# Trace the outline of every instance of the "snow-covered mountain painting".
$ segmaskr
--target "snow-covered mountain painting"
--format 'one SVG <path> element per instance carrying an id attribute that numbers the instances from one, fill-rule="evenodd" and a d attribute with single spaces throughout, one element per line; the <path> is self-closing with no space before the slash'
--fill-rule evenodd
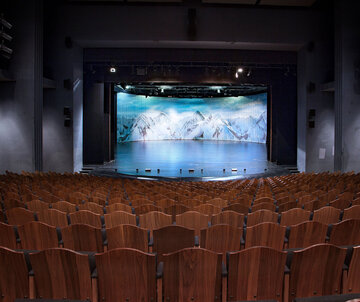
<path id="1" fill-rule="evenodd" d="M 267 127 L 267 93 L 250 96 L 215 98 L 194 98 L 190 99 L 182 98 L 148 97 L 123 93 L 118 93 L 117 98 L 117 139 L 119 143 L 124 142 L 158 140 L 221 140 L 266 143 Z"/>

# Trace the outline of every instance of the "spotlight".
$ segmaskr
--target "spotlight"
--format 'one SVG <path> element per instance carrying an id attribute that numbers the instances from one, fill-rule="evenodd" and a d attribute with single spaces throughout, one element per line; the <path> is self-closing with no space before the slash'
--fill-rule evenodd
<path id="1" fill-rule="evenodd" d="M 239 76 L 237 72 L 235 74 L 236 79 L 237 78 L 239 77 Z"/>
<path id="2" fill-rule="evenodd" d="M 125 87 L 126 90 L 131 88 L 131 86 L 127 85 Z"/>
<path id="3" fill-rule="evenodd" d="M 116 72 L 116 68 L 114 67 L 110 67 L 110 71 L 111 73 L 115 73 Z"/>
<path id="4" fill-rule="evenodd" d="M 247 73 L 247 77 L 251 76 L 251 70 L 249 69 Z"/>
<path id="5" fill-rule="evenodd" d="M 240 73 L 242 73 L 244 71 L 243 68 L 238 68 L 237 72 Z"/>
<path id="6" fill-rule="evenodd" d="M 217 89 L 217 93 L 219 93 L 220 95 L 221 91 L 220 89 L 219 89 Z"/>
<path id="7" fill-rule="evenodd" d="M 162 93 L 164 93 L 164 89 L 162 87 L 161 92 Z"/>

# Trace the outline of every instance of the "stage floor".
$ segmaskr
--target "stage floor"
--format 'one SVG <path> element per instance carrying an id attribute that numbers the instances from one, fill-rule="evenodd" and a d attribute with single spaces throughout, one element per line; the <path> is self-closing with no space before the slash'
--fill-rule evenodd
<path id="1" fill-rule="evenodd" d="M 261 176 L 268 176 L 288 174 L 289 171 L 274 164 L 267 161 L 267 152 L 265 144 L 238 142 L 222 141 L 170 140 L 168 141 L 154 141 L 121 143 L 117 145 L 115 160 L 102 166 L 98 167 L 94 171 L 96 175 L 104 175 L 117 173 L 119 175 L 128 175 L 137 177 L 166 178 L 193 178 L 210 179 L 214 180 L 219 178 L 224 179 L 234 179 Z M 237 171 L 232 171 L 232 169 L 237 169 Z"/>

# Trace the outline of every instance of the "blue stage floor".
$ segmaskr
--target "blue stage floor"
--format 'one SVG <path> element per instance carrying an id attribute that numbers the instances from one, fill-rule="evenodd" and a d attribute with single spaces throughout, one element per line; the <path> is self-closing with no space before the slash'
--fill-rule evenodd
<path id="1" fill-rule="evenodd" d="M 265 144 L 223 141 L 168 140 L 170 141 L 154 141 L 121 143 L 117 145 L 115 161 L 97 168 L 97 172 L 104 175 L 115 172 L 119 174 L 123 174 L 135 176 L 145 176 L 171 178 L 202 178 L 207 179 L 225 178 L 227 179 L 260 176 L 264 174 L 279 175 L 289 172 L 267 161 L 267 152 Z M 151 173 L 145 170 L 151 168 Z M 191 168 L 195 172 L 189 172 Z M 237 171 L 232 171 L 232 169 L 237 169 Z M 161 169 L 159 173 L 157 169 Z"/>

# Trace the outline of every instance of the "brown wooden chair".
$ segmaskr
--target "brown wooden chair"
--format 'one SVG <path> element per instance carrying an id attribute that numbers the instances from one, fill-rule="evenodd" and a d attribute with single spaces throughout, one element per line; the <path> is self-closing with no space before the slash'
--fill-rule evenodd
<path id="1" fill-rule="evenodd" d="M 162 208 L 154 205 L 155 204 L 145 204 L 134 208 L 136 216 L 137 215 L 145 214 L 149 212 L 154 211 L 162 212 Z"/>
<path id="2" fill-rule="evenodd" d="M 248 301 L 256 299 L 257 300 L 271 300 L 282 301 L 283 291 L 283 283 L 286 257 L 286 253 L 266 247 L 253 247 L 237 252 L 233 252 L 229 253 L 228 264 L 228 286 L 227 301 Z"/>
<path id="3" fill-rule="evenodd" d="M 82 210 L 80 211 L 74 212 L 69 214 L 70 218 L 71 224 L 87 224 L 96 228 L 101 228 L 102 226 L 100 215 L 86 210 Z"/>
<path id="4" fill-rule="evenodd" d="M 255 199 L 254 201 L 254 205 L 262 203 L 270 203 L 274 204 L 274 200 L 273 198 L 264 196 L 265 197 L 260 197 Z"/>
<path id="5" fill-rule="evenodd" d="M 329 203 L 325 200 L 316 200 L 318 199 L 307 202 L 304 204 L 304 208 L 305 210 L 314 211 L 323 207 L 327 206 L 328 204 Z"/>
<path id="6" fill-rule="evenodd" d="M 153 252 L 157 252 L 159 261 L 162 261 L 162 254 L 170 253 L 186 248 L 194 247 L 195 243 L 194 238 L 195 240 L 195 232 L 193 229 L 189 229 L 181 226 L 174 225 L 170 225 L 162 228 L 157 229 L 153 231 Z"/>
<path id="7" fill-rule="evenodd" d="M 225 211 L 211 217 L 211 223 L 212 225 L 223 224 L 227 224 L 237 228 L 243 228 L 244 224 L 244 214 L 241 214 L 234 211 Z"/>
<path id="8" fill-rule="evenodd" d="M 19 226 L 18 229 L 19 237 L 21 241 L 21 248 L 29 250 L 41 250 L 49 248 L 55 248 L 59 246 L 59 242 L 57 234 L 56 228 L 41 222 L 35 221 Z"/>
<path id="9" fill-rule="evenodd" d="M 136 216 L 127 212 L 120 211 L 116 211 L 109 214 L 105 214 L 104 217 L 105 222 L 105 226 L 107 229 L 112 228 L 119 225 L 124 224 L 130 224 L 135 226 L 136 224 Z"/>
<path id="10" fill-rule="evenodd" d="M 148 199 L 144 198 L 139 198 L 137 199 L 130 199 L 131 203 L 132 208 L 133 207 L 136 207 L 147 204 L 154 204 L 154 202 Z"/>
<path id="11" fill-rule="evenodd" d="M 239 203 L 234 203 L 230 205 L 224 208 L 223 207 L 223 211 L 234 211 L 243 214 L 247 215 L 249 212 L 249 207 Z"/>
<path id="12" fill-rule="evenodd" d="M 35 212 L 48 209 L 49 207 L 49 203 L 44 202 L 40 200 L 33 200 L 31 201 L 26 203 L 26 206 L 28 210 Z"/>
<path id="13" fill-rule="evenodd" d="M 121 203 L 114 203 L 106 207 L 106 213 L 109 214 L 117 211 L 121 211 L 126 212 L 131 214 L 132 212 L 132 208 L 128 205 Z"/>
<path id="14" fill-rule="evenodd" d="M 298 224 L 309 220 L 311 212 L 298 208 L 294 208 L 289 210 L 282 213 L 281 216 L 280 225 L 285 226 L 289 226 Z"/>
<path id="15" fill-rule="evenodd" d="M 145 214 L 139 215 L 139 226 L 145 229 L 147 229 L 151 231 L 155 229 L 170 225 L 172 224 L 172 219 L 171 215 L 168 215 L 164 213 L 157 211 L 153 211 Z"/>
<path id="16" fill-rule="evenodd" d="M 25 203 L 24 203 L 18 199 L 10 198 L 5 198 L 3 201 L 4 207 L 7 211 L 8 210 L 15 208 L 25 208 Z"/>
<path id="17" fill-rule="evenodd" d="M 217 301 L 221 301 L 221 283 L 222 255 L 200 248 L 188 248 L 172 253 L 163 255 L 164 262 L 163 273 L 163 293 L 164 301 L 196 301 L 200 302 Z"/>
<path id="18" fill-rule="evenodd" d="M 13 208 L 9 210 L 8 209 L 6 213 L 7 219 L 9 224 L 14 225 L 22 225 L 35 220 L 34 212 L 27 210 L 24 208 Z"/>
<path id="19" fill-rule="evenodd" d="M 346 282 L 344 279 L 344 283 L 343 292 L 346 293 L 359 293 L 360 291 L 360 280 L 359 276 L 360 268 L 360 247 L 353 247 L 353 251 L 346 280 Z"/>
<path id="20" fill-rule="evenodd" d="M 164 213 L 171 215 L 172 215 L 172 220 L 174 223 L 176 219 L 176 215 L 178 215 L 184 213 L 191 210 L 190 209 L 190 208 L 182 204 L 177 204 L 173 205 L 164 209 Z"/>
<path id="21" fill-rule="evenodd" d="M 232 226 L 224 224 L 218 224 L 201 230 L 200 243 L 200 247 L 206 249 L 219 253 L 222 253 L 225 257 L 225 253 L 229 251 L 236 251 L 240 250 L 241 244 L 241 240 L 243 233 L 242 228 L 236 228 Z"/>
<path id="22" fill-rule="evenodd" d="M 290 248 L 305 248 L 316 244 L 325 243 L 327 232 L 328 226 L 324 224 L 318 222 L 312 221 L 308 221 L 306 222 L 300 223 L 296 225 L 292 225 L 290 230 L 288 246 Z"/>
<path id="23" fill-rule="evenodd" d="M 338 223 L 340 219 L 339 219 L 341 211 L 341 210 L 330 206 L 326 206 L 314 211 L 313 217 L 313 221 L 322 222 L 320 223 L 327 224 L 331 224 Z"/>
<path id="24" fill-rule="evenodd" d="M 104 213 L 104 207 L 96 203 L 92 202 L 88 202 L 78 205 L 78 209 L 81 210 L 86 210 L 92 212 L 96 214 L 103 215 Z"/>
<path id="25" fill-rule="evenodd" d="M 299 251 L 295 251 L 292 258 L 290 272 L 289 301 L 293 301 L 294 298 L 301 297 L 307 297 L 332 295 L 341 293 L 341 281 L 342 269 L 346 255 L 346 250 L 327 244 L 318 244 Z"/>
<path id="26" fill-rule="evenodd" d="M 333 225 L 331 231 L 329 243 L 332 244 L 339 246 L 353 245 L 357 245 L 360 244 L 360 220 L 356 220 L 350 219 L 349 220 L 345 220 L 336 224 Z"/>
<path id="27" fill-rule="evenodd" d="M 0 223 L 0 246 L 2 246 L 11 249 L 15 249 L 17 248 L 17 244 L 14 227 L 10 225 L 4 223 Z"/>
<path id="28" fill-rule="evenodd" d="M 176 216 L 176 225 L 178 225 L 195 230 L 195 234 L 196 236 L 200 236 L 200 230 L 204 228 L 208 227 L 209 220 L 210 220 L 208 215 L 202 214 L 198 212 L 193 211 L 189 211 L 182 214 Z"/>
<path id="29" fill-rule="evenodd" d="M 86 224 L 73 224 L 63 228 L 61 231 L 64 248 L 70 249 L 75 251 L 98 252 L 104 252 L 104 247 L 103 242 L 102 233 L 100 228 L 96 228 Z"/>
<path id="30" fill-rule="evenodd" d="M 208 215 L 211 217 L 212 215 L 217 214 L 221 212 L 221 208 L 210 204 L 203 204 L 198 206 L 197 206 L 192 209 L 192 211 L 196 211 L 203 214 Z"/>
<path id="31" fill-rule="evenodd" d="M 332 201 L 328 204 L 331 206 L 342 210 L 347 208 L 350 207 L 351 201 L 344 199 L 337 199 Z"/>
<path id="32" fill-rule="evenodd" d="M 149 237 L 147 229 L 143 229 L 133 225 L 122 224 L 106 230 L 107 238 L 108 250 L 111 250 L 119 248 L 131 248 L 143 251 L 144 252 L 148 252 Z"/>
<path id="33" fill-rule="evenodd" d="M 352 219 L 360 219 L 360 205 L 355 205 L 351 207 L 344 210 L 343 216 L 343 220 Z"/>
<path id="34" fill-rule="evenodd" d="M 278 221 L 278 213 L 272 212 L 274 211 L 264 210 L 260 210 L 253 213 L 249 213 L 247 217 L 247 226 L 253 226 L 260 223 L 267 222 L 277 223 Z"/>
<path id="35" fill-rule="evenodd" d="M 51 204 L 52 208 L 66 213 L 71 213 L 77 211 L 76 206 L 75 204 L 70 203 L 66 201 L 58 201 L 58 202 Z"/>
<path id="36" fill-rule="evenodd" d="M 261 223 L 251 227 L 247 227 L 246 231 L 245 244 L 245 248 L 256 246 L 265 246 L 273 248 L 280 251 L 283 249 L 285 237 L 286 228 L 277 224 L 269 222 L 264 222 L 266 223 Z"/>
<path id="37" fill-rule="evenodd" d="M 156 255 L 146 253 L 133 249 L 115 249 L 104 253 L 95 255 L 98 278 L 98 288 L 100 301 L 133 301 L 156 302 Z"/>
<path id="38" fill-rule="evenodd" d="M 37 213 L 38 220 L 49 225 L 57 227 L 66 227 L 68 224 L 67 214 L 64 212 L 54 209 L 46 209 L 48 210 L 43 210 Z"/>
<path id="39" fill-rule="evenodd" d="M 298 208 L 301 206 L 295 201 L 290 201 L 279 205 L 278 208 L 278 212 L 281 213 L 289 210 L 294 208 Z"/>
<path id="40" fill-rule="evenodd" d="M 34 298 L 30 296 L 28 270 L 24 255 L 23 253 L 13 251 L 4 247 L 0 247 L 0 284 L 1 302 L 12 302 L 17 298 L 21 299 L 25 299 Z"/>
<path id="41" fill-rule="evenodd" d="M 170 198 L 162 198 L 158 200 L 156 200 L 156 206 L 157 206 L 163 209 L 170 207 L 176 204 L 176 201 Z"/>
<path id="42" fill-rule="evenodd" d="M 267 210 L 275 212 L 276 208 L 276 205 L 272 203 L 266 202 L 261 202 L 263 203 L 258 203 L 253 205 L 251 208 L 251 212 L 255 212 L 259 210 Z"/>
<path id="43" fill-rule="evenodd" d="M 35 279 L 36 297 L 44 299 L 59 299 L 82 300 L 92 300 L 91 280 L 88 256 L 66 249 L 56 248 L 54 249 L 49 249 L 29 255 Z"/>
<path id="44" fill-rule="evenodd" d="M 208 199 L 207 204 L 211 204 L 217 207 L 223 208 L 227 206 L 228 206 L 228 201 L 221 198 L 214 198 L 209 200 Z"/>

